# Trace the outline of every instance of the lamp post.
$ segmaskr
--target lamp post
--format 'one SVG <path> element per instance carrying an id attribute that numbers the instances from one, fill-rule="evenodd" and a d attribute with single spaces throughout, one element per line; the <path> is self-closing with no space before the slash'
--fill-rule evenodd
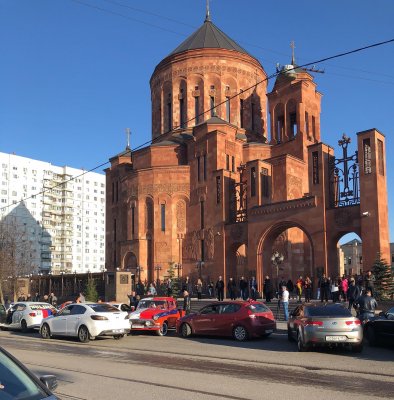
<path id="1" fill-rule="evenodd" d="M 276 285 L 278 290 L 279 290 L 278 286 L 279 282 L 279 278 L 278 280 L 279 274 L 279 266 L 284 260 L 284 255 L 275 250 L 272 254 L 271 259 L 271 261 L 273 265 L 276 269 Z"/>
<path id="2" fill-rule="evenodd" d="M 173 265 L 175 266 L 174 267 L 177 271 L 177 277 L 179 283 L 180 274 L 180 270 L 181 271 L 183 267 L 182 264 L 178 263 Z"/>
<path id="3" fill-rule="evenodd" d="M 202 269 L 204 266 L 204 261 L 200 260 L 196 263 L 196 268 L 197 268 L 199 272 L 198 275 L 201 280 L 201 273 Z"/>
<path id="4" fill-rule="evenodd" d="M 141 272 L 145 271 L 144 270 L 144 268 L 143 267 L 139 265 L 139 266 L 136 267 L 136 268 L 138 283 L 141 281 Z"/>
<path id="5" fill-rule="evenodd" d="M 62 299 L 63 301 L 64 291 L 64 275 L 65 271 L 63 270 L 60 271 L 61 277 L 61 293 Z"/>
<path id="6" fill-rule="evenodd" d="M 157 275 L 157 280 L 156 278 L 157 284 L 158 286 L 159 280 L 159 274 L 162 269 L 162 267 L 160 266 L 155 266 L 154 269 L 156 271 Z"/>

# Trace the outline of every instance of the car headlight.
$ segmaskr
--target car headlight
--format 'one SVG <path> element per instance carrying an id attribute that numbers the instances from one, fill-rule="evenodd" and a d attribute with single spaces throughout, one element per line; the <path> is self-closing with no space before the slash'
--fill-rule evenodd
<path id="1" fill-rule="evenodd" d="M 154 315 L 156 316 L 153 316 L 153 320 L 156 321 L 158 321 L 156 320 L 160 317 L 158 315 Z"/>

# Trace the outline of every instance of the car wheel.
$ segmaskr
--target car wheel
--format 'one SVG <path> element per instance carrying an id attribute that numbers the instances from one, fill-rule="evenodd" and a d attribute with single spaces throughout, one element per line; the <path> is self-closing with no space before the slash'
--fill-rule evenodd
<path id="1" fill-rule="evenodd" d="M 181 325 L 180 332 L 180 336 L 184 338 L 191 336 L 192 332 L 190 325 L 188 323 L 184 323 Z"/>
<path id="2" fill-rule="evenodd" d="M 376 346 L 377 342 L 376 341 L 376 336 L 374 328 L 372 326 L 368 326 L 367 328 L 366 335 L 368 342 L 370 346 Z"/>
<path id="3" fill-rule="evenodd" d="M 297 347 L 299 352 L 303 352 L 308 351 L 308 349 L 306 345 L 304 344 L 301 333 L 299 332 L 298 331 L 297 338 Z"/>
<path id="4" fill-rule="evenodd" d="M 164 322 L 160 328 L 160 329 L 156 331 L 158 336 L 166 336 L 168 332 L 168 326 L 167 322 Z"/>
<path id="5" fill-rule="evenodd" d="M 112 337 L 116 340 L 119 340 L 123 338 L 125 336 L 123 335 L 115 335 Z"/>
<path id="6" fill-rule="evenodd" d="M 89 342 L 90 338 L 90 336 L 88 328 L 85 326 L 81 326 L 78 331 L 78 338 L 80 342 L 85 343 Z"/>
<path id="7" fill-rule="evenodd" d="M 236 326 L 233 331 L 233 337 L 238 341 L 244 341 L 248 339 L 248 333 L 246 329 L 242 326 L 238 325 L 240 326 Z"/>
<path id="8" fill-rule="evenodd" d="M 41 328 L 40 333 L 42 338 L 45 339 L 49 339 L 51 338 L 51 334 L 50 329 L 48 325 L 49 324 L 44 324 Z"/>
<path id="9" fill-rule="evenodd" d="M 288 341 L 293 342 L 294 340 L 290 327 L 288 327 L 287 331 Z"/>
<path id="10" fill-rule="evenodd" d="M 23 333 L 27 333 L 28 331 L 28 329 L 27 324 L 25 320 L 22 320 L 21 323 L 21 330 Z"/>
<path id="11" fill-rule="evenodd" d="M 361 353 L 363 349 L 363 345 L 361 344 L 357 345 L 353 345 L 351 348 L 352 352 L 357 353 Z"/>

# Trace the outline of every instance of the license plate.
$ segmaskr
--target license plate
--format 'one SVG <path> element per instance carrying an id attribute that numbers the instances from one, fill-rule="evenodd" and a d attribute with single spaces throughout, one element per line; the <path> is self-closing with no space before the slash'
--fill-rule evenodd
<path id="1" fill-rule="evenodd" d="M 132 324 L 131 327 L 132 328 L 142 328 L 145 326 L 141 325 Z"/>
<path id="2" fill-rule="evenodd" d="M 346 341 L 347 337 L 345 336 L 326 336 L 326 341 L 337 342 L 342 341 Z"/>
<path id="3" fill-rule="evenodd" d="M 265 333 L 273 333 L 273 330 L 271 329 L 269 330 L 265 330 Z"/>

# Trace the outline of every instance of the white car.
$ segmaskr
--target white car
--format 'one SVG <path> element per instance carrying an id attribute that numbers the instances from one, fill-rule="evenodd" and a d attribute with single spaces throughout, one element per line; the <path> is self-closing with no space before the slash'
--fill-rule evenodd
<path id="1" fill-rule="evenodd" d="M 20 329 L 24 332 L 26 332 L 31 329 L 39 328 L 42 320 L 47 317 L 56 313 L 56 309 L 48 303 L 42 302 L 15 302 L 8 311 L 6 323 L 0 325 L 1 328 Z"/>
<path id="2" fill-rule="evenodd" d="M 79 340 L 84 343 L 99 336 L 113 336 L 114 339 L 120 339 L 130 331 L 130 326 L 127 312 L 123 312 L 109 304 L 105 303 L 74 303 L 66 306 L 56 315 L 44 319 L 41 324 L 40 331 L 42 338 L 48 339 L 54 336 L 65 336 L 78 337 Z"/>
<path id="3" fill-rule="evenodd" d="M 127 312 L 129 316 L 133 311 L 133 310 L 128 304 L 124 303 L 114 303 L 110 302 L 112 303 L 107 303 L 109 304 L 121 311 Z"/>

